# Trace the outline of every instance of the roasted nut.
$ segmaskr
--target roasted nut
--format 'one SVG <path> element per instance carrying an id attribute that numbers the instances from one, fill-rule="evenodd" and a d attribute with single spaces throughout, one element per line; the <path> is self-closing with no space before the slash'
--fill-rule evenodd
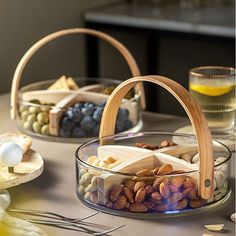
<path id="1" fill-rule="evenodd" d="M 113 203 L 111 202 L 107 202 L 106 207 L 111 208 L 113 208 Z"/>
<path id="2" fill-rule="evenodd" d="M 187 196 L 187 195 L 190 191 L 195 190 L 191 187 L 187 188 L 182 192 L 182 193 L 184 197 Z"/>
<path id="3" fill-rule="evenodd" d="M 124 208 L 125 208 L 127 201 L 126 197 L 124 196 L 120 196 L 114 203 L 113 208 L 114 206 L 114 209 L 120 210 Z"/>
<path id="4" fill-rule="evenodd" d="M 143 203 L 148 209 L 152 209 L 155 205 L 156 204 L 150 201 L 144 201 Z"/>
<path id="5" fill-rule="evenodd" d="M 160 177 L 156 179 L 153 184 L 153 188 L 156 190 L 160 189 L 159 188 L 160 183 L 164 183 L 168 184 L 169 179 L 166 177 L 161 177 L 160 179 Z"/>
<path id="6" fill-rule="evenodd" d="M 200 199 L 196 199 L 194 200 L 195 199 L 189 201 L 189 203 L 190 207 L 193 208 L 198 208 L 202 206 L 203 205 L 203 201 Z"/>
<path id="7" fill-rule="evenodd" d="M 172 193 L 179 192 L 179 189 L 174 185 L 168 185 L 169 189 Z"/>
<path id="8" fill-rule="evenodd" d="M 136 143 L 136 147 L 147 149 L 152 150 L 156 150 L 160 147 L 158 145 L 154 145 L 143 143 Z"/>
<path id="9" fill-rule="evenodd" d="M 196 190 L 191 190 L 187 195 L 187 197 L 190 199 L 194 199 L 192 200 L 197 199 L 198 199 L 197 192 Z"/>
<path id="10" fill-rule="evenodd" d="M 173 210 L 181 210 L 187 207 L 188 203 L 189 202 L 185 199 L 184 199 L 180 201 L 172 205 L 171 205 L 170 209 Z"/>
<path id="11" fill-rule="evenodd" d="M 140 177 L 151 176 L 152 176 L 152 171 L 148 169 L 144 169 L 139 171 L 136 173 L 136 176 Z"/>
<path id="12" fill-rule="evenodd" d="M 191 179 L 193 178 L 187 177 L 186 178 L 183 184 L 183 187 L 186 188 L 193 187 L 191 188 L 195 187 L 195 182 Z"/>
<path id="13" fill-rule="evenodd" d="M 169 205 L 170 204 L 171 205 L 183 199 L 184 195 L 183 197 L 183 193 L 179 192 L 175 192 L 177 193 L 173 193 L 167 200 Z"/>
<path id="14" fill-rule="evenodd" d="M 123 190 L 124 186 L 122 185 L 117 185 L 119 186 L 115 186 L 112 190 L 111 194 L 110 195 L 110 200 L 113 202 L 118 198 Z"/>
<path id="15" fill-rule="evenodd" d="M 176 186 L 178 188 L 179 188 L 183 185 L 185 178 L 184 176 L 179 176 L 175 177 L 170 180 L 170 184 Z"/>
<path id="16" fill-rule="evenodd" d="M 149 186 L 146 186 L 146 194 L 147 196 L 151 194 L 154 190 L 152 186 L 151 185 L 147 185 Z"/>
<path id="17" fill-rule="evenodd" d="M 104 157 L 103 162 L 106 163 L 108 165 L 113 163 L 118 160 L 113 157 L 109 156 L 105 158 Z"/>
<path id="18" fill-rule="evenodd" d="M 167 184 L 163 183 L 161 183 L 159 187 L 159 191 L 163 198 L 168 198 L 170 194 L 170 192 Z"/>
<path id="19" fill-rule="evenodd" d="M 171 173 L 174 174 L 181 174 L 186 172 L 183 170 L 175 170 Z"/>
<path id="20" fill-rule="evenodd" d="M 143 202 L 145 200 L 146 194 L 146 189 L 144 188 L 142 188 L 138 190 L 135 196 L 135 202 L 138 203 Z"/>
<path id="21" fill-rule="evenodd" d="M 130 203 L 134 203 L 134 196 L 132 192 L 128 187 L 124 187 L 124 193 L 126 197 Z"/>
<path id="22" fill-rule="evenodd" d="M 157 173 L 157 175 L 167 175 L 172 173 L 173 172 L 173 168 L 172 165 L 168 164 L 163 164 L 165 165 L 162 165 L 159 169 Z"/>
<path id="23" fill-rule="evenodd" d="M 165 203 L 161 203 L 163 204 L 159 204 L 155 206 L 154 210 L 158 212 L 162 212 L 161 213 L 165 212 L 169 210 L 169 205 Z"/>
<path id="24" fill-rule="evenodd" d="M 151 200 L 156 203 L 162 200 L 162 197 L 160 193 L 156 191 L 152 193 L 151 196 Z"/>
<path id="25" fill-rule="evenodd" d="M 90 196 L 91 203 L 92 202 L 96 204 L 98 203 L 98 196 L 97 192 L 93 192 Z"/>
<path id="26" fill-rule="evenodd" d="M 126 209 L 127 207 L 127 210 L 130 206 L 130 202 L 129 204 L 128 200 L 125 206 Z"/>
<path id="27" fill-rule="evenodd" d="M 146 184 L 145 181 L 139 181 L 135 183 L 134 188 L 134 192 L 136 193 L 139 189 L 144 188 L 145 188 Z"/>
<path id="28" fill-rule="evenodd" d="M 179 159 L 185 160 L 187 162 L 191 163 L 192 158 L 193 156 L 189 154 L 180 154 L 179 157 Z"/>
<path id="29" fill-rule="evenodd" d="M 134 203 L 130 205 L 129 210 L 132 212 L 147 212 L 148 210 L 148 208 L 142 203 Z"/>
<path id="30" fill-rule="evenodd" d="M 136 182 L 133 180 L 127 179 L 126 181 L 125 179 L 124 186 L 128 188 L 133 192 L 134 191 L 134 187 Z"/>
<path id="31" fill-rule="evenodd" d="M 146 144 L 144 143 L 136 143 L 136 147 L 141 148 Z"/>
<path id="32" fill-rule="evenodd" d="M 170 142 L 166 140 L 163 140 L 160 145 L 160 148 L 168 147 L 171 146 Z"/>
<path id="33" fill-rule="evenodd" d="M 157 167 L 153 169 L 152 172 L 153 175 L 156 175 L 160 167 Z"/>

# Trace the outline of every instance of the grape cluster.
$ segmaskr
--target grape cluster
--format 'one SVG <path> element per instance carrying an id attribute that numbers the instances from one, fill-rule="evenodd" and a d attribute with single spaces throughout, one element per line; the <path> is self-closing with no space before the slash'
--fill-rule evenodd
<path id="1" fill-rule="evenodd" d="M 65 111 L 60 123 L 59 135 L 63 137 L 73 137 L 77 138 L 93 136 L 98 136 L 103 111 L 105 106 L 105 101 L 97 105 L 92 102 L 80 102 L 71 107 L 70 107 Z M 117 133 L 124 131 L 131 128 L 133 124 L 132 123 L 129 118 L 129 111 L 124 108 L 120 108 L 118 112 L 115 131 Z"/>

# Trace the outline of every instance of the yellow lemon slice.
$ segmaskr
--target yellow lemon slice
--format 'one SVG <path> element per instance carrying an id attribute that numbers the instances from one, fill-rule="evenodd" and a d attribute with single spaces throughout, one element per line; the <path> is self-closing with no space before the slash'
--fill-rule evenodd
<path id="1" fill-rule="evenodd" d="M 190 89 L 199 93 L 210 96 L 220 96 L 227 93 L 233 89 L 234 87 L 234 85 L 220 86 L 212 86 L 202 85 L 190 83 Z"/>

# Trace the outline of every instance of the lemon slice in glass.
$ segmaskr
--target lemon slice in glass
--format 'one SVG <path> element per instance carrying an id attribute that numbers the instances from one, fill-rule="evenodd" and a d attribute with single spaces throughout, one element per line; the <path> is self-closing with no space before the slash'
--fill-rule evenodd
<path id="1" fill-rule="evenodd" d="M 198 84 L 190 83 L 190 89 L 194 91 L 205 95 L 212 96 L 220 96 L 225 94 L 231 91 L 234 87 L 234 85 L 230 84 L 232 85 L 215 86 L 204 85 Z"/>

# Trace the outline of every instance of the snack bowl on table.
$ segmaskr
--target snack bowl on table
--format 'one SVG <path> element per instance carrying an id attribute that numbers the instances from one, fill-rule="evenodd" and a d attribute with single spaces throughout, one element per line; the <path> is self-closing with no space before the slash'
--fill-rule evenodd
<path id="1" fill-rule="evenodd" d="M 127 80 L 117 87 L 108 100 L 103 114 L 99 138 L 81 145 L 76 152 L 76 192 L 79 199 L 87 206 L 107 213 L 129 217 L 150 218 L 158 218 L 201 213 L 222 205 L 230 196 L 231 192 L 229 184 L 230 174 L 230 164 L 231 152 L 227 147 L 219 142 L 212 140 L 206 121 L 198 105 L 187 91 L 175 82 L 160 76 L 144 76 Z M 162 86 L 172 93 L 184 107 L 196 131 L 196 136 L 192 135 L 160 132 L 152 132 L 132 133 L 113 135 L 116 114 L 118 107 L 114 112 L 114 100 L 117 107 L 121 98 L 133 84 L 142 81 L 149 81 Z M 108 114 L 114 118 L 109 120 Z"/>
<path id="2" fill-rule="evenodd" d="M 14 74 L 11 93 L 11 118 L 16 119 L 20 130 L 32 136 L 49 140 L 67 142 L 77 142 L 81 143 L 85 141 L 90 137 L 94 137 L 98 136 L 100 122 L 105 103 L 114 88 L 122 82 L 118 80 L 102 78 L 74 78 L 63 76 L 56 80 L 49 80 L 33 83 L 20 88 L 19 86 L 23 71 L 27 63 L 30 59 L 42 46 L 55 39 L 66 35 L 75 34 L 86 34 L 98 37 L 110 44 L 121 54 L 127 63 L 132 75 L 137 77 L 140 73 L 136 62 L 126 47 L 118 41 L 105 33 L 99 31 L 83 28 L 75 28 L 59 31 L 51 34 L 41 39 L 27 51 L 18 64 Z M 145 97 L 142 83 L 138 83 L 124 98 L 121 104 L 116 126 L 116 133 L 127 131 L 138 131 L 142 126 L 141 111 L 145 106 Z"/>

